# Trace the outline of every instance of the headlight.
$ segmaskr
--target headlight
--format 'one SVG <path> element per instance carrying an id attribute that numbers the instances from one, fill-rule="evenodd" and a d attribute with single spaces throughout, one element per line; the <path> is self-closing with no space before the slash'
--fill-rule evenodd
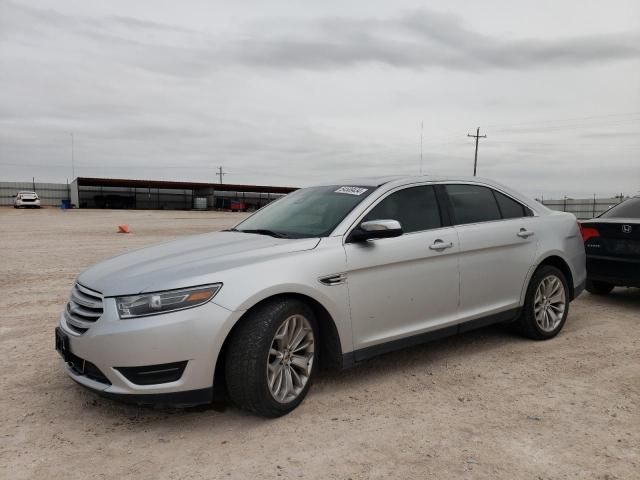
<path id="1" fill-rule="evenodd" d="M 152 315 L 191 308 L 205 304 L 213 298 L 218 292 L 222 286 L 222 283 L 215 284 L 183 289 L 128 296 L 124 297 L 116 297 L 117 310 L 120 318 L 125 319 Z"/>

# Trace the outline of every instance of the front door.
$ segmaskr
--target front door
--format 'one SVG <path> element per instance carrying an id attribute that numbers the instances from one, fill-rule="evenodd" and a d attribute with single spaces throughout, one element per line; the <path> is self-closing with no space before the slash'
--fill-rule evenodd
<path id="1" fill-rule="evenodd" d="M 443 226 L 434 189 L 430 184 L 399 189 L 389 194 L 372 207 L 361 221 L 393 219 L 399 221 L 405 231 L 400 237 L 373 240 L 357 243 L 346 243 L 347 277 L 356 361 L 359 357 L 358 350 L 374 348 L 387 342 L 406 341 L 411 337 L 456 323 L 459 291 L 458 250 L 458 238 L 454 228 Z"/>

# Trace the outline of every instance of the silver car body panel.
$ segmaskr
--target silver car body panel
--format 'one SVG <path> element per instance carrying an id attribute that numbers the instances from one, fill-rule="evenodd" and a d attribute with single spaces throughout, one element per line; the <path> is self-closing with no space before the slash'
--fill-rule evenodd
<path id="1" fill-rule="evenodd" d="M 107 296 L 117 296 L 174 289 L 217 282 L 215 275 L 221 272 L 287 256 L 296 252 L 313 249 L 318 243 L 318 238 L 292 240 L 280 239 L 262 235 L 233 232 L 215 232 L 192 236 L 126 253 L 104 261 L 82 272 L 78 278 L 79 282 L 96 290 Z"/>
<path id="2" fill-rule="evenodd" d="M 584 248 L 575 216 L 550 210 L 535 201 L 495 182 L 478 178 L 416 177 L 393 177 L 381 179 L 355 179 L 338 184 L 368 186 L 375 190 L 349 213 L 327 238 L 285 239 L 240 232 L 219 232 L 189 237 L 127 253 L 102 262 L 82 272 L 77 282 L 104 295 L 104 315 L 85 333 L 77 336 L 66 327 L 63 314 L 59 325 L 69 335 L 71 351 L 97 365 L 113 384 L 101 387 L 107 392 L 128 394 L 177 392 L 211 387 L 218 355 L 231 329 L 247 310 L 267 298 L 282 294 L 306 295 L 327 310 L 338 332 L 342 355 L 456 326 L 482 317 L 516 311 L 523 303 L 529 279 L 539 264 L 552 255 L 559 257 L 570 267 L 574 287 L 579 291 L 586 278 Z M 534 216 L 441 228 L 359 243 L 345 242 L 350 232 L 376 203 L 395 190 L 423 184 L 469 183 L 489 186 L 528 206 Z M 211 302 L 193 309 L 128 320 L 119 319 L 113 297 L 203 285 L 222 282 L 222 288 Z M 139 386 L 131 384 L 114 367 L 158 364 L 190 360 L 180 381 L 169 384 Z M 95 389 L 95 382 L 70 371 L 75 380 Z M 438 239 L 452 246 L 443 250 L 429 249 Z M 517 235 L 523 229 L 534 233 L 524 238 Z"/>
<path id="3" fill-rule="evenodd" d="M 374 240 L 362 243 L 349 243 L 344 246 L 347 257 L 347 283 L 349 291 L 354 340 L 354 350 L 420 333 L 439 327 L 457 323 L 459 289 L 458 244 L 456 230 L 450 227 L 406 234 L 400 237 Z M 427 247 L 439 239 L 454 246 L 443 252 L 431 250 Z"/>

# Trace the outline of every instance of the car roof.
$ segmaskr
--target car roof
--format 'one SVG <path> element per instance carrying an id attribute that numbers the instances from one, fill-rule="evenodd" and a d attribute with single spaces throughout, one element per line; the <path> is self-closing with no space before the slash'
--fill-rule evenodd
<path id="1" fill-rule="evenodd" d="M 409 175 L 388 175 L 386 176 L 354 177 L 344 179 L 329 183 L 323 183 L 318 185 L 342 185 L 379 187 L 383 185 L 392 183 L 399 185 L 425 181 L 440 181 L 449 180 L 449 177 L 430 175 L 417 175 L 413 176 Z"/>
<path id="2" fill-rule="evenodd" d="M 549 209 L 533 199 L 502 184 L 493 180 L 487 178 L 474 176 L 440 175 L 396 175 L 394 176 L 366 177 L 354 178 L 338 182 L 326 183 L 322 185 L 368 186 L 377 188 L 382 187 L 386 190 L 390 190 L 405 185 L 409 185 L 414 183 L 431 182 L 449 182 L 476 183 L 492 187 L 505 193 L 511 196 L 525 204 L 530 208 L 539 213 L 550 213 Z"/>
<path id="3" fill-rule="evenodd" d="M 502 186 L 494 181 L 483 177 L 463 176 L 427 175 L 392 175 L 394 176 L 364 177 L 357 177 L 330 183 L 332 184 L 368 186 L 372 186 L 379 187 L 383 185 L 391 184 L 395 186 L 414 183 L 425 182 L 441 182 L 445 181 L 458 182 L 464 182 L 483 183 L 498 186 Z"/>
<path id="4" fill-rule="evenodd" d="M 20 194 L 21 193 L 37 193 L 34 191 L 19 191 L 18 193 Z"/>

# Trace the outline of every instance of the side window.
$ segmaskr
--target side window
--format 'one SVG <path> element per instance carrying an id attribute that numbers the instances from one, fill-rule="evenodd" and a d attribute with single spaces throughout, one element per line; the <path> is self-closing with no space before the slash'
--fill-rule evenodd
<path id="1" fill-rule="evenodd" d="M 455 224 L 463 224 L 483 222 L 497 220 L 501 219 L 500 210 L 492 192 L 489 188 L 475 185 L 461 185 L 447 185 L 446 189 L 452 204 L 455 220 Z"/>
<path id="2" fill-rule="evenodd" d="M 501 193 L 494 190 L 493 193 L 494 193 L 499 206 L 503 219 L 518 218 L 528 216 L 528 211 L 523 205 Z"/>
<path id="3" fill-rule="evenodd" d="M 404 189 L 396 192 L 388 196 L 372 209 L 365 217 L 362 221 L 391 219 L 399 221 L 405 233 L 408 233 L 442 227 L 439 210 L 433 186 L 419 186 Z"/>

